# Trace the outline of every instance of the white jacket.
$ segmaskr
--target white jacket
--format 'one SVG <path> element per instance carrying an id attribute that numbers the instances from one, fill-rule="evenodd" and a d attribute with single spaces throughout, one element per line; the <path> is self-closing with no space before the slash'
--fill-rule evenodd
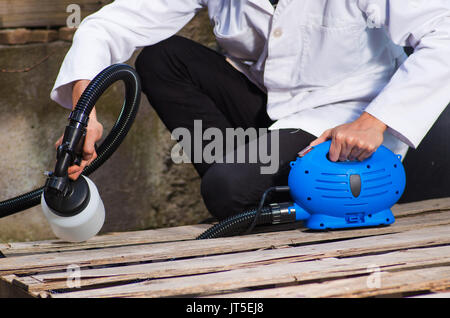
<path id="1" fill-rule="evenodd" d="M 416 148 L 450 101 L 450 0 L 280 0 L 275 11 L 268 0 L 116 0 L 83 21 L 75 35 L 73 44 L 63 63 L 51 95 L 53 100 L 68 108 L 72 108 L 71 95 L 73 81 L 84 79 L 91 79 L 107 66 L 128 60 L 136 49 L 154 44 L 173 35 L 192 19 L 198 10 L 207 7 L 216 38 L 234 66 L 244 73 L 268 94 L 267 114 L 276 122 L 270 129 L 287 128 L 299 128 L 318 136 L 325 130 L 354 120 L 365 110 L 388 125 L 384 145 L 404 156 L 409 146 Z M 416 51 L 407 60 L 401 46 L 412 46 Z"/>

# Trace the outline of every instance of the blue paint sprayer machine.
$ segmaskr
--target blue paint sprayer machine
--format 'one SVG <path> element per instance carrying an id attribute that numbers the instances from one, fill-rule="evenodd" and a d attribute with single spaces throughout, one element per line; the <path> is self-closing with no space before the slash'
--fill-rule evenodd
<path id="1" fill-rule="evenodd" d="M 288 179 L 288 186 L 272 187 L 265 192 L 257 208 L 231 217 L 215 225 L 200 235 L 198 239 L 214 238 L 244 233 L 250 233 L 256 225 L 289 223 L 299 221 L 304 221 L 306 227 L 312 230 L 323 230 L 390 225 L 395 221 L 391 208 L 400 198 L 405 188 L 406 180 L 405 171 L 401 161 L 401 156 L 395 154 L 387 148 L 381 145 L 371 157 L 363 161 L 332 162 L 328 158 L 331 140 L 314 147 L 309 147 L 300 153 L 296 160 L 290 163 L 291 167 Z M 273 203 L 264 207 L 265 198 L 272 192 L 289 192 L 293 202 Z"/>

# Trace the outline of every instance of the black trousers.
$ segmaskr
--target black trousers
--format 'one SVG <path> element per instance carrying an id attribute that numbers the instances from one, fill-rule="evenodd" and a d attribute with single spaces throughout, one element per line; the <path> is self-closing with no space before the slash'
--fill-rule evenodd
<path id="1" fill-rule="evenodd" d="M 155 45 L 143 49 L 136 62 L 136 68 L 142 79 L 143 91 L 167 128 L 172 132 L 181 127 L 189 131 L 191 140 L 178 140 L 182 143 L 189 141 L 191 146 L 187 153 L 191 160 L 196 156 L 195 151 L 204 150 L 212 141 L 200 139 L 200 146 L 192 146 L 199 141 L 195 122 L 201 121 L 201 133 L 212 127 L 226 136 L 230 129 L 255 130 L 257 135 L 250 136 L 241 143 L 235 142 L 231 150 L 224 141 L 220 154 L 224 154 L 223 161 L 211 162 L 202 158 L 194 160 L 194 167 L 202 178 L 201 193 L 207 208 L 213 216 L 222 219 L 257 205 L 266 188 L 277 185 L 286 185 L 289 172 L 289 162 L 295 159 L 298 152 L 307 146 L 316 137 L 302 130 L 284 129 L 274 132 L 265 130 L 273 123 L 266 113 L 267 95 L 230 65 L 221 54 L 192 41 L 178 36 L 174 36 Z M 431 131 L 432 138 L 428 138 L 423 147 L 406 155 L 405 164 L 409 178 L 408 185 L 404 198 L 411 201 L 442 196 L 450 196 L 450 177 L 449 168 L 446 162 L 449 158 L 448 134 L 444 139 L 438 132 Z M 267 153 L 274 160 L 270 164 L 270 173 L 262 173 L 262 167 L 268 168 L 267 160 L 250 160 L 250 155 L 254 149 L 260 149 L 260 145 L 267 145 Z M 273 201 L 281 202 L 290 200 L 289 195 L 277 194 L 268 198 L 268 202 Z M 438 156 L 431 158 L 433 152 L 427 153 L 423 152 L 438 147 Z M 446 122 L 450 124 L 448 110 L 444 115 Z M 244 152 L 245 158 L 244 162 L 237 160 Z M 436 142 L 446 144 L 444 147 L 436 146 Z M 435 174 L 439 175 L 438 180 L 429 177 Z M 445 129 L 449 132 L 448 125 L 441 124 Z M 435 183 L 430 185 L 432 179 Z"/>

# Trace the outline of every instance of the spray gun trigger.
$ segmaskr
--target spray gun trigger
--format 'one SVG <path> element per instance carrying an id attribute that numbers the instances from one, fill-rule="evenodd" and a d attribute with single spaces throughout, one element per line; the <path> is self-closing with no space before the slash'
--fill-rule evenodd
<path id="1" fill-rule="evenodd" d="M 85 140 L 86 135 L 86 131 L 84 128 L 82 136 L 74 152 L 74 165 L 76 165 L 80 166 L 83 158 L 83 148 Z"/>
<path id="2" fill-rule="evenodd" d="M 74 165 L 80 166 L 81 165 L 82 157 L 77 155 L 74 161 Z"/>

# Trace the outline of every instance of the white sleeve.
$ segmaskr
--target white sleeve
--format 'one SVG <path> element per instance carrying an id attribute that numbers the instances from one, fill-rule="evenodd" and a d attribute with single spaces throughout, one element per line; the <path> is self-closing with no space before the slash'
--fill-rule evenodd
<path id="1" fill-rule="evenodd" d="M 204 6 L 204 0 L 117 0 L 83 20 L 75 34 L 72 45 L 63 62 L 50 96 L 52 100 L 67 108 L 72 108 L 72 89 L 74 81 L 85 79 L 91 80 L 105 68 L 113 64 L 127 61 L 137 48 L 148 46 L 159 42 L 175 34 L 195 16 L 196 12 Z"/>
<path id="2" fill-rule="evenodd" d="M 385 123 L 389 131 L 411 147 L 417 147 L 443 111 L 450 102 L 450 0 L 407 0 L 403 1 L 375 0 L 359 0 L 360 8 L 366 12 L 367 16 L 380 24 L 394 43 L 403 46 L 410 46 L 414 48 L 414 52 L 400 67 L 386 87 L 372 103 L 367 107 L 366 111 Z"/>

